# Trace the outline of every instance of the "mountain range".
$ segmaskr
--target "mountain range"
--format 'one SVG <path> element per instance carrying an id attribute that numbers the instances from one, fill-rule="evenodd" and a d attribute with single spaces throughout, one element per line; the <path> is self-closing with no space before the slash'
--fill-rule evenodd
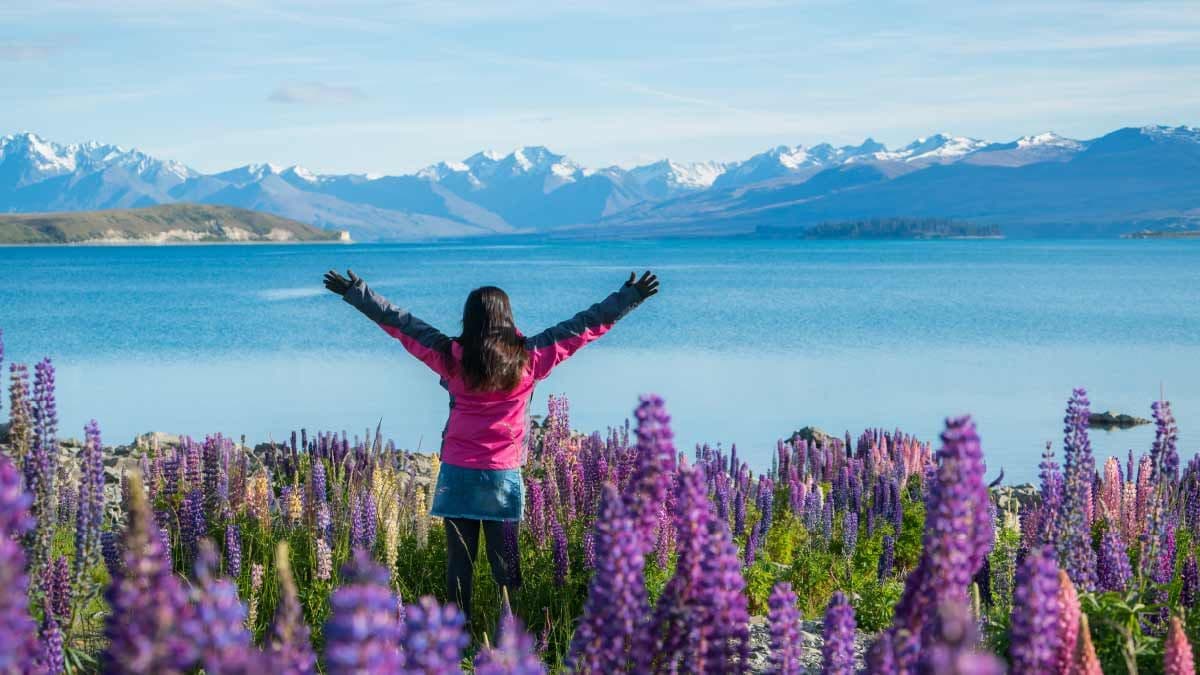
<path id="1" fill-rule="evenodd" d="M 529 234 L 572 237 L 721 236 L 865 218 L 951 218 L 1001 226 L 1011 236 L 1108 236 L 1149 228 L 1200 229 L 1200 128 L 1152 126 L 1122 128 L 1092 140 L 1074 140 L 1050 132 L 998 143 L 947 134 L 931 135 L 894 150 L 869 138 L 859 145 L 778 146 L 738 162 L 681 163 L 665 160 L 633 168 L 586 168 L 543 147 L 524 147 L 507 154 L 480 152 L 459 162 L 442 162 L 410 175 L 376 176 L 363 174 L 317 175 L 299 167 L 254 164 L 206 175 L 179 163 L 103 143 L 58 144 L 28 132 L 0 137 L 0 213 L 84 211 L 192 202 L 257 210 L 329 229 L 348 230 L 356 240 L 419 240 Z"/>

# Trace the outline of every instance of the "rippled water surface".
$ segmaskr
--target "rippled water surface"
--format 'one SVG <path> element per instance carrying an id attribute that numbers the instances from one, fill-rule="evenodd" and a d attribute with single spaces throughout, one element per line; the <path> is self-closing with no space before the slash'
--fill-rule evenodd
<path id="1" fill-rule="evenodd" d="M 554 373 L 539 391 L 568 393 L 575 427 L 591 430 L 623 422 L 640 392 L 655 391 L 667 398 L 680 448 L 702 441 L 733 444 L 765 468 L 776 439 L 807 423 L 838 432 L 872 426 L 899 427 L 932 439 L 945 415 L 972 412 L 978 421 L 992 475 L 1003 465 L 1009 479 L 1032 480 L 1044 441 L 1060 439 L 1062 411 L 1072 386 L 1087 386 L 1094 406 L 1149 416 L 1149 405 L 1163 390 L 1176 409 L 1184 456 L 1200 451 L 1200 241 L 763 242 L 691 241 L 500 246 L 329 245 L 69 248 L 0 248 L 0 317 L 10 361 L 53 356 L 59 365 L 60 411 L 65 435 L 79 435 L 88 417 L 98 418 L 110 442 L 152 429 L 200 434 L 217 430 L 254 439 L 281 438 L 292 428 L 373 428 L 381 419 L 388 434 L 405 447 L 436 448 L 447 405 L 436 379 L 377 328 L 319 286 L 324 269 L 351 267 L 383 293 L 449 333 L 456 332 L 463 297 L 475 285 L 496 284 L 510 292 L 519 325 L 530 334 L 604 297 L 634 268 L 653 267 L 663 280 L 663 292 Z M 1097 455 L 1148 450 L 1153 427 L 1093 435 Z"/>

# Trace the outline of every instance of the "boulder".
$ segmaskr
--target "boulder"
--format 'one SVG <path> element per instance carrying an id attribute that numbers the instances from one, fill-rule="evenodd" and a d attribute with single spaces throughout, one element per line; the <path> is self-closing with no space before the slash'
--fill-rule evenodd
<path id="1" fill-rule="evenodd" d="M 1151 421 L 1146 419 L 1122 413 L 1115 413 L 1111 411 L 1106 411 L 1101 413 L 1090 413 L 1088 421 L 1088 426 L 1094 428 L 1098 428 L 1106 430 L 1117 429 L 1126 429 L 1151 423 Z"/>
<path id="2" fill-rule="evenodd" d="M 178 446 L 181 440 L 179 435 L 174 435 L 163 432 L 157 432 L 153 431 L 139 435 L 133 439 L 131 445 L 135 448 L 148 449 L 156 447 Z"/>
<path id="3" fill-rule="evenodd" d="M 804 440 L 810 443 L 815 443 L 822 446 L 827 444 L 836 437 L 816 427 L 810 426 L 806 426 L 792 434 L 791 441 Z"/>

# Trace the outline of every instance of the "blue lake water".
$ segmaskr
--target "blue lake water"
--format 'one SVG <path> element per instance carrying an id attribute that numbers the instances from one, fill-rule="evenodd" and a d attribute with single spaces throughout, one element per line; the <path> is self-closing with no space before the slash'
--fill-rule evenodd
<path id="1" fill-rule="evenodd" d="M 292 428 L 360 430 L 380 422 L 401 447 L 435 449 L 447 403 L 434 377 L 375 326 L 320 286 L 325 269 L 351 267 L 375 288 L 449 334 L 456 332 L 463 298 L 475 285 L 496 284 L 510 292 L 519 326 L 531 334 L 606 296 L 634 269 L 654 268 L 662 279 L 662 292 L 554 373 L 538 390 L 537 413 L 551 392 L 570 396 L 573 427 L 590 430 L 623 423 L 640 393 L 654 391 L 666 397 L 680 448 L 702 441 L 731 445 L 765 468 L 777 439 L 808 423 L 835 432 L 898 427 L 933 440 L 946 414 L 975 414 L 992 476 L 1003 465 L 1010 480 L 1032 480 L 1044 442 L 1061 438 L 1062 410 L 1073 385 L 1088 387 L 1094 407 L 1147 416 L 1161 389 L 1174 406 L 1186 458 L 1200 449 L 1200 241 L 1106 241 L 794 242 L 689 241 L 511 246 L 423 245 L 0 248 L 0 315 L 9 361 L 55 358 L 63 434 L 79 436 L 88 417 L 98 418 L 109 442 L 124 442 L 147 429 L 281 439 Z M 1092 435 L 1098 456 L 1148 450 L 1154 427 Z"/>

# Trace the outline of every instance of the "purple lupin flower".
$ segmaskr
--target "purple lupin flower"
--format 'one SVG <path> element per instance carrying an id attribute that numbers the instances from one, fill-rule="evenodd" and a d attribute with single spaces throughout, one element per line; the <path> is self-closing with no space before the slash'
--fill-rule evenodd
<path id="1" fill-rule="evenodd" d="M 239 599 L 236 587 L 227 579 L 217 576 L 218 557 L 216 549 L 210 539 L 204 539 L 198 545 L 195 567 L 195 575 L 197 582 L 192 591 L 196 620 L 192 625 L 191 641 L 200 653 L 199 658 L 206 672 L 212 673 L 233 672 L 246 672 L 242 667 L 255 659 L 256 654 L 252 654 L 251 637 L 246 627 L 247 611 Z"/>
<path id="2" fill-rule="evenodd" d="M 560 587 L 564 585 L 567 579 L 569 570 L 569 562 L 567 544 L 567 537 L 564 529 L 561 523 L 555 517 L 552 527 L 554 544 L 553 555 L 555 566 L 555 584 Z"/>
<path id="3" fill-rule="evenodd" d="M 692 644 L 699 633 L 699 627 L 707 620 L 704 600 L 698 596 L 704 580 L 702 562 L 707 550 L 710 521 L 714 519 L 703 474 L 700 470 L 682 468 L 677 485 L 673 517 L 679 540 L 678 554 L 674 574 L 668 581 L 656 605 L 651 627 L 640 636 L 641 643 L 635 647 L 637 653 L 650 654 L 657 652 L 658 670 L 672 671 L 677 669 L 686 652 L 704 649 L 702 645 Z"/>
<path id="4" fill-rule="evenodd" d="M 206 536 L 208 531 L 204 509 L 204 495 L 201 488 L 193 488 L 187 494 L 181 507 L 180 516 L 180 531 L 182 546 L 185 554 L 182 558 L 186 559 L 187 555 L 194 554 L 200 539 Z"/>
<path id="5" fill-rule="evenodd" d="M 1195 553 L 1190 553 L 1184 563 L 1181 576 L 1182 580 L 1180 598 L 1181 604 L 1188 609 L 1195 609 L 1200 598 L 1200 570 L 1198 570 L 1197 561 Z"/>
<path id="6" fill-rule="evenodd" d="M 40 629 L 40 639 L 39 652 L 34 663 L 36 672 L 48 675 L 58 675 L 66 671 L 63 650 L 64 644 L 63 636 L 58 623 L 54 616 L 54 612 L 47 601 Z"/>
<path id="7" fill-rule="evenodd" d="M 744 562 L 747 567 L 753 566 L 755 562 L 758 548 L 760 544 L 759 539 L 759 528 L 753 527 L 747 537 L 744 552 Z"/>
<path id="8" fill-rule="evenodd" d="M 377 531 L 377 507 L 373 496 L 365 490 L 359 494 L 354 503 L 352 517 L 352 546 L 357 549 L 359 548 L 370 551 L 374 548 Z"/>
<path id="9" fill-rule="evenodd" d="M 1096 557 L 1091 545 L 1091 531 L 1088 513 L 1091 504 L 1090 493 L 1095 467 L 1088 435 L 1089 403 L 1085 389 L 1075 389 L 1070 400 L 1064 422 L 1064 492 L 1062 506 L 1062 532 L 1058 552 L 1064 568 L 1077 587 L 1084 591 L 1094 590 L 1096 579 Z"/>
<path id="10" fill-rule="evenodd" d="M 104 513 L 104 487 L 103 446 L 98 423 L 92 419 L 85 427 L 85 441 L 80 460 L 80 473 L 76 514 L 74 576 L 76 585 L 80 588 L 81 594 L 87 595 L 83 585 L 89 583 L 88 572 L 99 562 L 101 555 L 101 531 Z"/>
<path id="11" fill-rule="evenodd" d="M 858 512 L 850 511 L 844 515 L 842 530 L 842 551 L 844 556 L 848 558 L 853 558 L 855 552 L 858 534 Z"/>
<path id="12" fill-rule="evenodd" d="M 110 578 L 115 578 L 122 564 L 117 533 L 110 531 L 101 532 L 101 551 L 104 562 Z"/>
<path id="13" fill-rule="evenodd" d="M 706 647 L 689 652 L 684 662 L 685 670 L 692 672 L 743 672 L 747 669 L 749 654 L 749 619 L 744 579 L 736 548 L 726 524 L 710 517 L 708 521 L 704 555 L 701 562 L 701 582 L 698 591 L 704 621 L 698 625 L 698 642 Z"/>
<path id="14" fill-rule="evenodd" d="M 418 603 L 407 607 L 404 632 L 404 672 L 431 675 L 441 675 L 461 672 L 460 664 L 463 652 L 470 639 L 463 631 L 464 617 L 455 605 L 449 604 L 441 607 L 433 597 L 425 596 Z"/>
<path id="15" fill-rule="evenodd" d="M 37 627 L 27 611 L 29 602 L 25 552 L 16 540 L 34 525 L 28 511 L 33 498 L 23 490 L 20 475 L 7 456 L 0 454 L 0 646 L 0 673 L 19 673 L 28 670 L 36 653 L 35 631 Z"/>
<path id="16" fill-rule="evenodd" d="M 43 595 L 47 601 L 47 607 L 54 614 L 54 618 L 60 621 L 66 620 L 70 617 L 72 593 L 69 564 L 66 556 L 60 556 L 44 568 L 41 579 Z"/>
<path id="17" fill-rule="evenodd" d="M 745 532 L 746 513 L 745 492 L 739 488 L 734 491 L 734 518 L 733 531 L 736 536 L 740 536 Z"/>
<path id="18" fill-rule="evenodd" d="M 57 413 L 55 394 L 55 369 L 48 358 L 35 365 L 32 414 L 32 446 L 25 460 L 24 471 L 27 485 L 34 496 L 30 511 L 36 522 L 35 528 L 29 540 L 30 566 L 33 571 L 39 571 L 49 563 L 53 536 L 58 519 L 55 486 L 58 468 Z"/>
<path id="19" fill-rule="evenodd" d="M 854 610 L 842 591 L 837 591 L 833 595 L 826 609 L 823 627 L 823 635 L 824 641 L 822 650 L 823 662 L 822 671 L 823 675 L 851 675 L 855 674 L 854 651 L 854 644 L 856 625 Z"/>
<path id="20" fill-rule="evenodd" d="M 768 617 L 771 640 L 771 672 L 777 675 L 798 675 L 806 671 L 801 659 L 802 645 L 800 634 L 800 615 L 796 605 L 796 597 L 789 582 L 779 582 L 774 587 L 768 601 L 769 610 Z"/>
<path id="21" fill-rule="evenodd" d="M 877 579 L 882 582 L 890 576 L 894 565 L 895 545 L 894 538 L 888 534 L 884 534 L 882 541 L 883 548 L 879 560 L 877 570 Z"/>
<path id="22" fill-rule="evenodd" d="M 917 670 L 920 675 L 1004 675 L 1004 664 L 994 655 L 976 649 L 979 639 L 977 623 L 966 605 L 959 603 L 952 603 L 939 606 L 931 624 L 932 635 L 928 645 L 923 645 Z M 1022 671 L 1014 669 L 1014 673 L 1041 672 L 1047 671 Z M 896 671 L 885 671 L 871 670 L 872 673 Z"/>
<path id="23" fill-rule="evenodd" d="M 535 648 L 533 638 L 523 628 L 519 620 L 510 613 L 501 618 L 500 628 L 495 645 L 481 650 L 476 656 L 474 662 L 474 675 L 544 675 L 547 671 Z"/>
<path id="24" fill-rule="evenodd" d="M 242 556 L 241 549 L 241 533 L 239 528 L 233 523 L 226 524 L 225 539 L 225 568 L 228 575 L 235 580 L 239 578 L 241 573 Z"/>
<path id="25" fill-rule="evenodd" d="M 1052 672 L 1056 666 L 1056 657 L 1060 649 L 1059 620 L 1059 580 L 1056 556 L 1049 546 L 1032 549 L 1018 568 L 1016 575 L 1010 633 L 1011 639 L 1009 651 L 1014 671 L 1021 673 Z"/>
<path id="26" fill-rule="evenodd" d="M 24 462 L 31 445 L 32 415 L 31 406 L 29 398 L 29 384 L 28 369 L 25 364 L 14 363 L 10 365 L 10 385 L 9 392 L 10 400 L 9 451 L 18 463 Z"/>
<path id="27" fill-rule="evenodd" d="M 908 673 L 916 667 L 921 644 L 929 641 L 935 614 L 944 608 L 958 605 L 967 606 L 967 589 L 991 547 L 993 534 L 987 489 L 983 481 L 985 470 L 978 437 L 970 417 L 947 419 L 947 426 L 942 435 L 943 447 L 936 452 L 937 465 L 930 468 L 926 498 L 926 514 L 922 556 L 916 568 L 908 576 L 902 596 L 895 609 L 893 625 L 888 635 L 893 641 L 891 653 L 899 670 Z"/>
<path id="28" fill-rule="evenodd" d="M 1124 592 L 1132 575 L 1130 562 L 1126 547 L 1119 533 L 1115 530 L 1109 529 L 1101 536 L 1100 551 L 1097 567 L 1097 588 L 1102 591 L 1111 591 Z"/>
<path id="29" fill-rule="evenodd" d="M 399 648 L 402 632 L 397 616 L 395 599 L 388 589 L 389 575 L 386 569 L 372 561 L 366 552 L 359 549 L 343 571 L 345 584 L 336 590 L 331 598 L 331 615 L 325 626 L 325 658 L 327 671 L 332 675 L 344 674 L 402 672 L 403 663 Z"/>
<path id="30" fill-rule="evenodd" d="M 1151 458 L 1154 471 L 1151 478 L 1156 479 L 1160 477 L 1170 480 L 1178 479 L 1179 461 L 1177 446 L 1178 430 L 1171 410 L 1170 403 L 1166 401 L 1155 401 L 1152 405 L 1152 411 L 1156 426 L 1156 434 L 1151 451 Z"/>
<path id="31" fill-rule="evenodd" d="M 630 483 L 623 496 L 626 502 L 626 509 L 637 526 L 639 534 L 639 546 L 644 547 L 646 552 L 652 549 L 655 541 L 654 533 L 670 487 L 670 473 L 675 469 L 675 451 L 669 416 L 660 397 L 651 395 L 643 397 L 635 415 L 638 421 L 637 432 L 637 463 Z"/>
<path id="32" fill-rule="evenodd" d="M 104 672 L 136 674 L 186 671 L 194 666 L 198 656 L 195 645 L 187 636 L 195 634 L 195 612 L 178 577 L 173 575 L 146 499 L 140 475 L 134 473 L 126 477 L 126 510 L 128 522 L 123 539 L 123 561 L 106 592 L 106 598 L 111 609 L 105 620 L 105 636 L 109 642 L 101 656 Z"/>
<path id="33" fill-rule="evenodd" d="M 545 545 L 547 534 L 545 523 L 545 496 L 540 480 L 528 480 L 527 485 L 527 507 L 528 515 L 525 519 L 537 545 L 541 547 Z"/>
<path id="34" fill-rule="evenodd" d="M 1063 477 L 1058 465 L 1053 459 L 1052 445 L 1048 442 L 1041 462 L 1039 476 L 1041 481 L 1040 496 L 1040 504 L 1038 508 L 1039 542 L 1057 547 L 1059 542 L 1061 526 L 1059 520 L 1063 495 Z"/>
<path id="35" fill-rule="evenodd" d="M 316 657 L 312 649 L 309 629 L 304 619 L 290 565 L 289 550 L 286 542 L 281 541 L 277 546 L 275 558 L 280 590 L 280 595 L 266 648 L 266 652 L 271 672 L 286 673 L 290 675 L 308 675 L 316 672 Z"/>
<path id="36" fill-rule="evenodd" d="M 642 629 L 647 613 L 647 599 L 644 581 L 644 551 L 636 525 L 615 487 L 609 482 L 602 487 L 600 514 L 595 523 L 597 558 L 597 570 L 592 576 L 579 625 L 574 634 L 568 658 L 569 667 L 576 672 L 603 673 L 627 671 L 629 667 L 630 652 L 637 635 Z"/>

